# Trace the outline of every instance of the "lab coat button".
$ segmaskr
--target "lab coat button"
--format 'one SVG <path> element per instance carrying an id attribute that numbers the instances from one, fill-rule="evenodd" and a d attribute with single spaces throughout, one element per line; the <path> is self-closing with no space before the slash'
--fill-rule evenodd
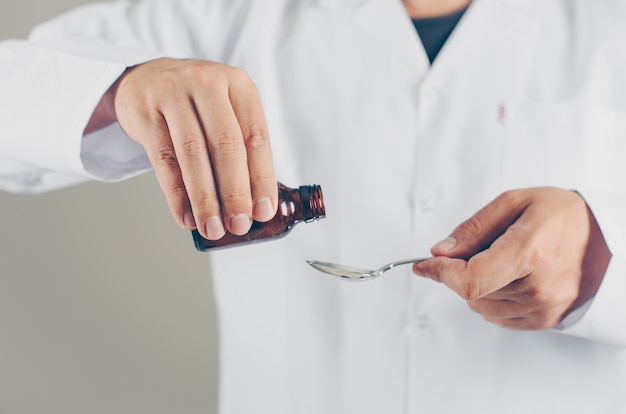
<path id="1" fill-rule="evenodd" d="M 430 325 L 430 321 L 428 316 L 423 314 L 421 314 L 416 317 L 414 324 L 415 322 L 415 327 L 419 330 L 426 330 Z"/>
<path id="2" fill-rule="evenodd" d="M 418 204 L 420 211 L 424 212 L 428 212 L 433 210 L 434 208 L 434 202 L 432 198 L 421 198 Z"/>
<path id="3" fill-rule="evenodd" d="M 437 100 L 439 96 L 439 94 L 436 90 L 432 89 L 426 89 L 424 92 L 424 96 L 427 101 L 429 102 L 433 102 Z"/>

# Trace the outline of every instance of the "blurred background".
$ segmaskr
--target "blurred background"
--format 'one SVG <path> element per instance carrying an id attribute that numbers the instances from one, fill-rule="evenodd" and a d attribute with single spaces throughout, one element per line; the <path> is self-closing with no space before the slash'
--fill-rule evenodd
<path id="1" fill-rule="evenodd" d="M 190 233 L 175 226 L 152 173 L 125 182 L 113 184 L 91 183 L 42 195 L 28 196 L 0 193 L 0 412 L 9 414 L 62 413 L 66 414 L 159 413 L 211 414 L 216 411 L 217 347 L 215 311 L 207 255 L 195 251 Z M 1 0 L 0 5 L 0 40 L 25 38 L 32 26 L 89 0 Z"/>

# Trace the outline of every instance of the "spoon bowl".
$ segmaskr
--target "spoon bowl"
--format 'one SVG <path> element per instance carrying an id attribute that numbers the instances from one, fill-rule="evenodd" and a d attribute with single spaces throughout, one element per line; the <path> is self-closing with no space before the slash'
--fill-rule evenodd
<path id="1" fill-rule="evenodd" d="M 389 263 L 377 269 L 371 270 L 351 266 L 319 261 L 311 260 L 306 261 L 308 264 L 319 271 L 335 276 L 351 280 L 368 280 L 376 278 L 394 267 L 401 265 L 418 263 L 428 259 L 426 258 L 415 258 L 413 259 L 409 259 L 401 260 Z"/>

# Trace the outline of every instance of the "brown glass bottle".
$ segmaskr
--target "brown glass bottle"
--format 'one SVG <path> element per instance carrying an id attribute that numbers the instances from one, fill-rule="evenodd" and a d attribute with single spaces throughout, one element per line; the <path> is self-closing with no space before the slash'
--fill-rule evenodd
<path id="1" fill-rule="evenodd" d="M 192 231 L 196 248 L 200 251 L 214 250 L 284 237 L 295 225 L 301 222 L 311 222 L 325 217 L 325 209 L 321 187 L 317 185 L 308 185 L 297 188 L 290 188 L 278 182 L 278 207 L 276 215 L 269 221 L 263 223 L 254 221 L 248 233 L 244 235 L 238 236 L 228 233 L 219 240 L 209 240 L 201 236 L 197 230 Z"/>

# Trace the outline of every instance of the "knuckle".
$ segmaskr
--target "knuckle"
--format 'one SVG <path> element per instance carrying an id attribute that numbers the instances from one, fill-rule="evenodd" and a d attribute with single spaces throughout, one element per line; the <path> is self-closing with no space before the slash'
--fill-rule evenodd
<path id="1" fill-rule="evenodd" d="M 523 246 L 526 247 L 529 245 L 530 238 L 532 237 L 532 232 L 529 232 L 528 229 L 516 222 L 508 226 L 506 233 L 509 233 L 510 237 L 516 236 L 514 239 L 524 241 Z"/>
<path id="2" fill-rule="evenodd" d="M 507 230 L 503 237 L 512 240 L 516 240 L 517 257 L 525 275 L 530 274 L 539 265 L 545 261 L 545 254 L 541 247 L 543 240 L 538 234 L 521 225 L 514 223 Z"/>
<path id="3" fill-rule="evenodd" d="M 250 182 L 253 183 L 256 188 L 262 188 L 271 193 L 276 192 L 277 187 L 276 180 L 273 169 L 267 169 L 261 170 L 250 171 Z"/>
<path id="4" fill-rule="evenodd" d="M 159 167 L 171 168 L 178 167 L 178 161 L 175 150 L 169 146 L 162 146 L 157 150 L 156 157 L 156 161 Z"/>
<path id="5" fill-rule="evenodd" d="M 178 83 L 178 78 L 173 71 L 165 71 L 160 74 L 158 81 L 159 81 L 159 89 L 162 91 L 169 91 L 173 90 Z"/>
<path id="6" fill-rule="evenodd" d="M 473 279 L 468 279 L 461 284 L 459 291 L 460 296 L 467 301 L 475 301 L 482 296 L 480 284 L 477 280 Z"/>
<path id="7" fill-rule="evenodd" d="M 530 306 L 540 309 L 549 309 L 564 303 L 569 303 L 576 295 L 572 295 L 568 292 L 561 292 L 557 289 L 544 288 L 543 286 L 532 285 L 532 286 L 527 287 L 523 295 L 523 302 L 528 304 Z"/>
<path id="8" fill-rule="evenodd" d="M 235 153 L 241 149 L 242 145 L 240 141 L 234 138 L 234 136 L 226 131 L 222 131 L 212 134 L 209 138 L 209 144 L 211 153 L 222 154 L 230 154 Z"/>
<path id="9" fill-rule="evenodd" d="M 204 78 L 203 76 L 206 72 L 206 68 L 208 67 L 205 62 L 192 60 L 193 61 L 187 61 L 185 64 L 178 67 L 176 72 L 172 72 L 175 77 L 181 77 L 191 79 L 196 79 L 200 80 Z"/>
<path id="10" fill-rule="evenodd" d="M 249 150 L 254 150 L 263 149 L 269 146 L 269 138 L 267 133 L 264 129 L 256 127 L 245 128 L 246 134 L 245 132 L 244 138 L 246 146 Z"/>
<path id="11" fill-rule="evenodd" d="M 171 204 L 173 207 L 179 205 L 180 201 L 187 198 L 187 193 L 186 188 L 182 185 L 173 185 L 168 187 L 163 190 L 167 199 L 170 200 L 176 200 L 176 202 Z"/>
<path id="12" fill-rule="evenodd" d="M 208 93 L 218 90 L 223 81 L 223 75 L 215 68 L 204 65 L 194 65 L 187 68 L 187 76 L 193 83 L 193 85 L 201 91 Z"/>
<path id="13" fill-rule="evenodd" d="M 160 94 L 165 96 L 169 96 L 173 93 L 178 91 L 181 83 L 181 79 L 185 79 L 187 75 L 184 71 L 174 70 L 164 70 L 160 75 L 158 79 L 159 85 L 158 90 Z"/>
<path id="14" fill-rule="evenodd" d="M 181 64 L 173 66 L 163 74 L 159 88 L 169 94 L 178 93 L 181 84 L 190 85 L 197 89 L 204 90 L 210 89 L 221 84 L 221 80 L 223 79 L 223 75 L 219 68 L 227 66 L 211 62 L 196 60 L 184 60 Z"/>
<path id="15" fill-rule="evenodd" d="M 497 200 L 502 203 L 506 205 L 515 205 L 519 203 L 523 195 L 523 191 L 515 189 L 513 190 L 509 190 L 502 193 L 498 196 Z"/>
<path id="16" fill-rule="evenodd" d="M 248 86 L 253 86 L 254 82 L 252 80 L 244 70 L 240 68 L 232 66 L 227 66 L 229 78 L 231 79 L 231 82 Z"/>
<path id="17" fill-rule="evenodd" d="M 194 196 L 194 201 L 198 204 L 202 206 L 207 206 L 213 204 L 219 204 L 219 199 L 217 194 L 213 192 L 204 191 L 199 193 Z"/>
<path id="18" fill-rule="evenodd" d="M 482 233 L 483 225 L 481 218 L 477 215 L 475 215 L 470 218 L 466 220 L 460 225 L 458 230 L 462 232 L 467 233 L 473 238 L 479 237 Z"/>
<path id="19" fill-rule="evenodd" d="M 202 192 L 204 193 L 195 194 L 192 201 L 193 209 L 201 221 L 202 222 L 206 221 L 211 217 L 219 214 L 219 200 L 217 194 L 208 192 Z"/>
<path id="20" fill-rule="evenodd" d="M 180 147 L 181 151 L 181 155 L 188 157 L 192 157 L 197 158 L 205 153 L 205 148 L 203 142 L 199 140 L 194 137 L 184 137 Z"/>
<path id="21" fill-rule="evenodd" d="M 536 243 L 537 243 L 532 236 L 527 238 L 527 242 L 522 247 L 521 253 L 521 257 L 527 258 L 531 271 L 537 268 L 545 265 L 549 262 L 545 252 L 542 249 L 535 247 Z"/>
<path id="22" fill-rule="evenodd" d="M 532 284 L 528 284 L 530 285 L 526 287 L 524 294 L 528 303 L 538 304 L 539 303 L 544 303 L 548 296 L 537 286 Z"/>
<path id="23" fill-rule="evenodd" d="M 246 206 L 250 205 L 250 201 L 251 197 L 249 191 L 239 190 L 230 191 L 222 196 L 222 202 L 227 205 L 234 207 L 236 209 L 241 206 Z"/>

